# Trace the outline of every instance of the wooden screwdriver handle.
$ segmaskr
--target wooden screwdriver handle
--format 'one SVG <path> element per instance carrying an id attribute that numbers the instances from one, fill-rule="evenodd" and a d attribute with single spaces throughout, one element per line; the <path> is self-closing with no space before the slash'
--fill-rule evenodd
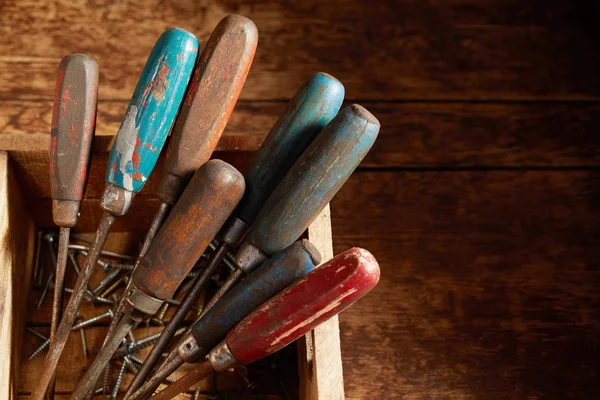
<path id="1" fill-rule="evenodd" d="M 73 54 L 63 58 L 59 66 L 53 105 L 51 135 L 50 158 L 50 174 L 51 194 L 53 201 L 53 219 L 57 226 L 64 227 L 73 227 L 77 220 L 81 201 L 83 198 L 88 177 L 91 147 L 95 129 L 98 87 L 98 66 L 94 59 L 82 54 Z"/>
<path id="2" fill-rule="evenodd" d="M 245 365 L 258 360 L 286 346 L 307 333 L 326 320 L 342 311 L 367 293 L 377 284 L 380 274 L 378 263 L 369 251 L 358 248 L 353 248 L 332 259 L 274 297 L 250 314 L 229 333 L 225 341 L 227 347 L 234 359 Z M 213 365 L 217 370 L 221 369 Z"/>
<path id="3" fill-rule="evenodd" d="M 244 84 L 254 56 L 258 39 L 258 32 L 254 23 L 249 19 L 239 15 L 229 15 L 221 20 L 211 35 L 199 59 L 175 123 L 167 151 L 163 174 L 161 178 L 157 195 L 166 204 L 174 204 L 196 170 L 210 158 L 230 117 Z"/>
<path id="4" fill-rule="evenodd" d="M 248 225 L 252 225 L 257 215 L 269 196 L 294 163 L 319 133 L 334 117 L 338 113 L 344 98 L 344 86 L 336 79 L 329 74 L 321 73 L 316 73 L 304 84 L 294 96 L 265 139 L 244 174 L 247 188 L 243 198 L 233 214 Z"/>
<path id="5" fill-rule="evenodd" d="M 137 193 L 143 186 L 153 169 L 177 114 L 195 63 L 198 51 L 198 41 L 194 35 L 182 29 L 172 28 L 163 33 L 155 45 L 145 65 L 117 135 L 110 154 L 106 175 L 107 182 L 131 192 Z"/>
<path id="6" fill-rule="evenodd" d="M 378 135 L 380 124 L 372 114 L 359 105 L 352 105 L 343 109 L 325 128 L 310 145 L 292 167 L 263 206 L 246 240 L 251 242 L 259 249 L 268 255 L 274 254 L 294 242 L 310 224 L 321 210 L 335 195 L 370 149 Z M 244 253 L 240 249 L 239 256 Z"/>
<path id="7" fill-rule="evenodd" d="M 198 169 L 154 239 L 151 246 L 133 274 L 132 280 L 139 289 L 156 298 L 165 300 L 171 296 L 200 257 L 240 200 L 244 191 L 244 178 L 234 167 L 220 160 L 211 160 Z"/>

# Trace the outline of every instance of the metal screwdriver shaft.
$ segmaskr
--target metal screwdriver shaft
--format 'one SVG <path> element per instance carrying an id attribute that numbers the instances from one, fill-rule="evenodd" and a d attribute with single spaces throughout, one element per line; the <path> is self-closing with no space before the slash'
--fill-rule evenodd
<path id="1" fill-rule="evenodd" d="M 130 394 L 141 386 L 149 375 L 172 338 L 172 334 L 196 302 L 212 272 L 218 266 L 230 247 L 239 243 L 252 223 L 261 206 L 294 162 L 326 124 L 334 117 L 342 104 L 344 93 L 343 85 L 336 79 L 326 74 L 318 73 L 311 77 L 296 94 L 282 115 L 271 130 L 253 159 L 245 175 L 247 189 L 241 202 L 218 235 L 221 242 L 212 254 L 207 267 L 203 273 L 204 279 L 197 278 L 192 288 L 167 325 L 160 339 L 146 359 L 143 366 L 130 385 L 126 394 Z M 204 309 L 205 313 L 216 301 L 211 300 Z M 221 288 L 220 293 L 225 293 L 227 288 Z"/>
<path id="2" fill-rule="evenodd" d="M 68 251 L 70 229 L 76 224 L 87 181 L 89 166 L 91 159 L 90 154 L 95 128 L 98 86 L 98 66 L 93 58 L 80 54 L 63 57 L 59 66 L 53 106 L 50 154 L 50 176 L 53 218 L 55 223 L 60 229 L 54 281 L 54 292 L 50 336 L 52 342 L 62 315 L 64 283 Z M 53 383 L 51 383 L 47 398 L 53 398 Z"/>
<path id="3" fill-rule="evenodd" d="M 72 295 L 47 356 L 32 395 L 33 400 L 41 400 L 51 380 L 89 282 L 92 272 L 115 218 L 127 212 L 135 195 L 142 187 L 153 169 L 181 102 L 194 65 L 198 49 L 197 39 L 190 32 L 174 28 L 166 31 L 160 38 L 153 49 L 147 62 L 132 98 L 110 154 L 106 177 L 106 185 L 100 205 L 104 212 L 84 266 L 79 276 Z"/>
<path id="4" fill-rule="evenodd" d="M 197 365 L 195 369 L 150 399 L 167 400 L 186 390 L 192 385 L 213 371 L 224 371 L 232 367 L 249 364 L 270 355 L 293 342 L 327 320 L 345 309 L 368 293 L 378 283 L 380 272 L 376 259 L 367 251 L 356 247 L 341 254 L 313 271 L 266 302 L 255 310 L 230 331 L 226 338 L 211 351 L 207 360 Z M 127 400 L 139 400 L 143 398 L 136 393 Z"/>
<path id="5" fill-rule="evenodd" d="M 92 390 L 98 377 L 132 326 L 145 316 L 155 314 L 166 299 L 170 298 L 200 257 L 240 200 L 244 191 L 244 180 L 242 175 L 230 165 L 220 160 L 211 160 L 200 167 L 193 177 L 154 240 L 153 245 L 142 259 L 131 277 L 130 287 L 122 300 L 126 305 L 124 313 L 111 338 L 105 342 L 97 357 L 87 370 L 73 394 L 72 399 L 82 399 Z"/>
<path id="6" fill-rule="evenodd" d="M 243 285 L 239 285 L 231 291 L 214 307 L 203 316 L 196 320 L 189 331 L 178 343 L 177 347 L 169 354 L 162 365 L 151 378 L 142 385 L 137 396 L 143 397 L 151 394 L 173 372 L 184 363 L 195 363 L 203 357 L 226 336 L 230 330 L 253 310 L 285 288 L 310 272 L 320 263 L 321 257 L 317 249 L 306 239 L 295 243 L 263 264 L 259 269 L 245 280 Z"/>

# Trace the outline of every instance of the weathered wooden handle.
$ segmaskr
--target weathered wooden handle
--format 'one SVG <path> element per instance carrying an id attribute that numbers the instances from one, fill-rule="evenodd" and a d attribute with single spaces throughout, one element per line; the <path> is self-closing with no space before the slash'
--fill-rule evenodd
<path id="1" fill-rule="evenodd" d="M 284 289 L 316 268 L 321 261 L 321 257 L 317 249 L 307 240 L 302 240 L 294 244 L 270 259 L 233 289 L 201 318 L 194 323 L 191 330 L 197 345 L 194 354 L 194 359 L 186 359 L 186 362 L 194 362 L 203 357 L 226 336 L 229 331 L 253 310 Z M 186 354 L 186 349 L 181 347 L 179 354 Z"/>
<path id="2" fill-rule="evenodd" d="M 378 283 L 380 272 L 379 267 L 373 255 L 364 249 L 353 248 L 335 257 L 309 274 L 303 279 L 286 289 L 254 311 L 234 328 L 228 335 L 225 342 L 231 354 L 239 362 L 245 365 L 258 360 L 288 345 L 334 315 L 342 311 L 370 291 Z"/>
<path id="3" fill-rule="evenodd" d="M 79 213 L 80 203 L 83 198 L 88 177 L 92 139 L 94 135 L 96 118 L 98 86 L 98 66 L 94 59 L 82 54 L 73 54 L 63 58 L 59 66 L 53 105 L 51 135 L 50 158 L 50 172 L 51 194 L 53 201 L 53 217 L 56 224 L 62 227 L 71 227 L 75 225 Z"/>
<path id="4" fill-rule="evenodd" d="M 198 41 L 193 34 L 178 28 L 172 28 L 163 33 L 155 45 L 146 63 L 122 122 L 110 154 L 106 175 L 106 180 L 114 185 L 136 193 L 142 188 L 153 169 L 178 111 L 194 66 L 198 51 Z"/>
<path id="5" fill-rule="evenodd" d="M 157 195 L 165 203 L 174 204 L 197 168 L 210 159 L 233 110 L 245 81 L 255 53 L 258 39 L 258 34 L 255 24 L 247 18 L 237 15 L 229 15 L 220 21 L 211 35 L 199 58 L 172 132 L 171 139 L 167 150 L 164 170 Z"/>
<path id="6" fill-rule="evenodd" d="M 159 299 L 166 299 L 171 296 L 200 257 L 240 200 L 244 191 L 244 178 L 234 167 L 220 160 L 211 160 L 198 169 L 161 228 L 148 251 L 133 274 L 134 283 L 143 291 Z"/>
<path id="7" fill-rule="evenodd" d="M 323 73 L 317 73 L 306 82 L 294 96 L 263 142 L 244 175 L 246 179 L 246 192 L 240 204 L 233 214 L 249 225 L 252 225 L 263 204 L 294 163 L 324 127 L 332 120 L 339 110 L 344 98 L 344 86 L 336 79 L 330 75 Z"/>
<path id="8" fill-rule="evenodd" d="M 380 126 L 379 122 L 370 112 L 358 105 L 352 105 L 343 109 L 322 131 L 295 163 L 268 199 L 258 216 L 248 236 L 248 240 L 269 256 L 288 246 L 296 240 L 338 191 L 370 149 L 378 134 Z"/>

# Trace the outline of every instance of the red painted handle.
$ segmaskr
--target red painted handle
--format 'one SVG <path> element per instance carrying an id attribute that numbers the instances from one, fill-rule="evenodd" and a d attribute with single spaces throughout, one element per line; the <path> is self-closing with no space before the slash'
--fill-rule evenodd
<path id="1" fill-rule="evenodd" d="M 98 67 L 94 59 L 88 56 L 80 54 L 74 54 L 64 57 L 59 66 L 53 105 L 50 154 L 50 177 L 52 198 L 55 202 L 53 211 L 55 223 L 60 226 L 67 227 L 75 225 L 79 208 L 79 203 L 83 198 L 88 176 L 91 146 L 95 128 L 98 85 Z"/>
<path id="2" fill-rule="evenodd" d="M 257 309 L 236 326 L 226 338 L 226 343 L 232 355 L 242 364 L 248 364 L 258 360 L 288 345 L 334 315 L 339 313 L 369 292 L 378 282 L 380 274 L 378 263 L 369 251 L 358 248 L 353 248 L 332 259 L 277 295 Z"/>

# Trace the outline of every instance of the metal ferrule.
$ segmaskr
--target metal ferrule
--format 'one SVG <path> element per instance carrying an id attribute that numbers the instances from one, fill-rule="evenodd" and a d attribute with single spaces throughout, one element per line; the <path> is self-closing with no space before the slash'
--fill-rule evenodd
<path id="1" fill-rule="evenodd" d="M 235 358 L 232 354 L 227 345 L 225 340 L 224 340 L 212 350 L 208 356 L 208 359 L 213 368 L 215 372 L 220 372 L 225 371 L 231 368 L 242 365 Z"/>
<path id="2" fill-rule="evenodd" d="M 237 246 L 243 240 L 249 229 L 250 225 L 246 223 L 237 217 L 231 216 L 226 222 L 220 231 L 218 237 L 221 241 L 226 243 L 231 246 Z"/>
<path id="3" fill-rule="evenodd" d="M 173 205 L 175 204 L 183 192 L 189 180 L 181 177 L 163 169 L 157 192 L 157 197 L 166 204 Z"/>
<path id="4" fill-rule="evenodd" d="M 181 340 L 177 348 L 177 351 L 180 357 L 187 363 L 194 363 L 198 361 L 201 355 L 200 352 L 200 348 L 197 341 L 191 333 L 192 332 L 188 332 Z"/>
<path id="5" fill-rule="evenodd" d="M 163 303 L 163 300 L 157 298 L 150 295 L 139 289 L 135 283 L 130 279 L 130 285 L 128 289 L 126 301 L 135 309 L 147 315 L 154 315 L 159 309 Z"/>
<path id="6" fill-rule="evenodd" d="M 248 274 L 255 270 L 259 266 L 266 261 L 269 257 L 262 251 L 250 240 L 246 239 L 238 251 L 235 257 L 235 263 L 237 268 L 242 271 Z"/>
<path id="7" fill-rule="evenodd" d="M 101 199 L 100 206 L 102 210 L 116 216 L 121 216 L 127 213 L 128 210 L 136 193 L 107 182 Z"/>

